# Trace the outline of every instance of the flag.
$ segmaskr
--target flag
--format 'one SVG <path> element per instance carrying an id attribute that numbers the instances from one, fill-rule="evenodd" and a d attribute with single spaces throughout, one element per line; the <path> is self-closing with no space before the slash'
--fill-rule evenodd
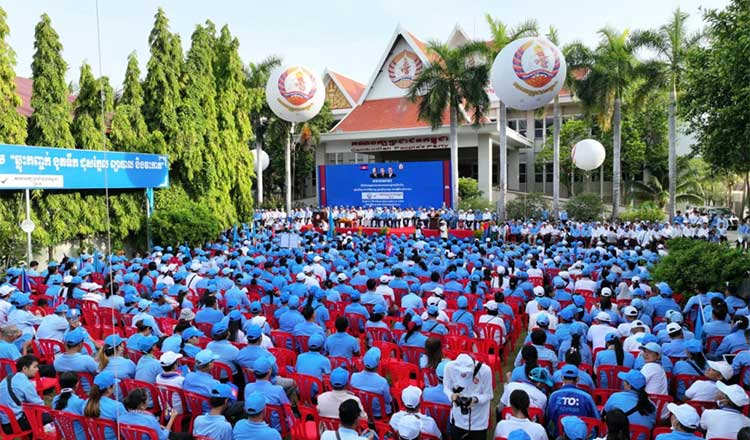
<path id="1" fill-rule="evenodd" d="M 695 338 L 700 339 L 702 338 L 702 334 L 704 322 L 705 322 L 704 309 L 700 296 L 698 297 L 699 303 L 699 309 L 695 319 L 694 330 L 694 334 Z"/>
<path id="2" fill-rule="evenodd" d="M 26 273 L 25 267 L 22 271 L 19 289 L 24 293 L 31 293 L 31 286 L 29 278 Z"/>
<path id="3" fill-rule="evenodd" d="M 103 273 L 104 271 L 104 265 L 102 261 L 100 260 L 98 250 L 95 250 L 94 253 L 93 257 L 94 261 L 93 264 L 94 268 L 94 272 L 99 273 Z"/>
<path id="4" fill-rule="evenodd" d="M 235 224 L 233 228 L 233 243 L 235 244 L 239 243 L 240 239 L 238 232 L 238 226 Z"/>

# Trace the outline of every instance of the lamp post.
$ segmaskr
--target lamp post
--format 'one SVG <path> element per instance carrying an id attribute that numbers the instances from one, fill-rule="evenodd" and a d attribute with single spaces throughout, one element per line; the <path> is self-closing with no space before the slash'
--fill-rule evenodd
<path id="1" fill-rule="evenodd" d="M 32 233 L 35 228 L 35 223 L 31 220 L 30 211 L 30 190 L 26 188 L 25 192 L 26 210 L 26 219 L 22 221 L 20 225 L 22 230 L 27 234 L 27 252 L 28 258 L 27 265 L 30 264 L 33 258 L 32 255 Z"/>
<path id="2" fill-rule="evenodd" d="M 264 117 L 261 117 L 256 128 L 256 153 L 255 158 L 256 164 L 257 194 L 257 206 L 262 208 L 263 200 L 263 172 L 262 161 L 260 160 L 263 143 L 264 134 L 268 126 L 268 118 Z"/>

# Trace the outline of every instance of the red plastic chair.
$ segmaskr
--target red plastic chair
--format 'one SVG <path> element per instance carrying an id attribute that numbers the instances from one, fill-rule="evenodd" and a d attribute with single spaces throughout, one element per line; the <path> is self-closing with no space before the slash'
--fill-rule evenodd
<path id="1" fill-rule="evenodd" d="M 324 430 L 329 430 L 334 431 L 338 429 L 340 424 L 340 419 L 336 418 L 332 418 L 319 416 L 319 421 L 320 427 Z"/>
<path id="2" fill-rule="evenodd" d="M 77 439 L 76 430 L 76 426 L 80 427 L 84 433 L 88 431 L 88 422 L 89 418 L 65 411 L 57 411 L 47 408 L 47 412 L 51 414 L 54 420 L 57 429 L 62 439 Z"/>
<path id="3" fill-rule="evenodd" d="M 290 434 L 294 419 L 291 406 L 287 404 L 283 405 L 271 404 L 266 403 L 265 419 L 267 424 L 271 425 L 271 418 L 273 414 L 277 414 L 279 418 L 279 422 L 281 429 L 280 433 L 282 438 L 287 438 Z"/>
<path id="4" fill-rule="evenodd" d="M 441 432 L 447 433 L 450 418 L 451 406 L 452 405 L 432 402 L 422 402 L 421 407 L 425 415 L 427 415 L 433 418 Z"/>
<path id="5" fill-rule="evenodd" d="M 195 327 L 206 335 L 210 336 L 213 326 L 213 324 L 209 323 L 194 323 Z"/>
<path id="6" fill-rule="evenodd" d="M 375 420 L 374 423 L 374 429 L 379 439 L 393 439 L 398 438 L 395 432 L 389 423 L 383 421 Z M 420 438 L 423 440 L 425 439 L 425 435 L 421 433 Z"/>
<path id="7" fill-rule="evenodd" d="M 393 341 L 393 337 L 390 329 L 383 328 L 377 327 L 369 327 L 371 328 L 366 328 L 365 332 L 369 341 L 372 343 L 374 341 L 380 341 L 391 342 Z"/>
<path id="8" fill-rule="evenodd" d="M 159 440 L 158 433 L 153 429 L 138 425 L 134 425 L 119 423 L 119 432 L 120 440 Z"/>
<path id="9" fill-rule="evenodd" d="M 144 381 L 124 378 L 120 380 L 120 385 L 123 395 L 127 396 L 131 392 L 136 389 L 144 389 L 149 396 L 153 406 L 147 410 L 157 416 L 162 413 L 162 408 L 160 404 L 159 392 L 155 384 L 152 384 Z"/>
<path id="10" fill-rule="evenodd" d="M 630 436 L 631 440 L 649 440 L 651 437 L 651 430 L 647 427 L 640 425 L 630 423 Z"/>
<path id="11" fill-rule="evenodd" d="M 401 361 L 397 359 L 390 359 L 383 371 L 390 373 L 390 380 L 394 387 L 402 389 L 409 385 L 414 385 L 420 388 L 424 388 L 423 379 L 419 367 L 413 364 Z"/>
<path id="12" fill-rule="evenodd" d="M 457 322 L 453 322 L 446 325 L 448 331 L 448 335 L 457 336 L 470 336 L 469 333 L 468 325 L 464 323 Z"/>
<path id="13" fill-rule="evenodd" d="M 704 353 L 709 354 L 714 352 L 722 342 L 725 336 L 710 336 L 706 338 L 704 349 Z"/>
<path id="14" fill-rule="evenodd" d="M 63 343 L 59 341 L 51 339 L 38 339 L 37 342 L 41 356 L 39 361 L 43 364 L 53 364 L 56 353 L 61 353 L 65 351 L 65 347 Z"/>
<path id="15" fill-rule="evenodd" d="M 118 431 L 118 425 L 114 421 L 101 418 L 96 418 L 84 417 L 86 424 L 86 428 L 88 432 L 88 438 L 97 440 L 106 438 L 105 436 L 105 432 L 109 431 L 113 437 L 117 437 L 116 434 Z"/>
<path id="16" fill-rule="evenodd" d="M 155 384 L 160 408 L 169 408 L 173 411 L 177 411 L 179 415 L 177 416 L 173 425 L 173 430 L 179 431 L 182 426 L 182 421 L 189 409 L 182 389 L 177 387 L 163 384 Z M 167 420 L 167 411 L 162 411 L 161 418 L 161 423 L 166 426 Z"/>
<path id="17" fill-rule="evenodd" d="M 57 436 L 56 433 L 49 433 L 45 432 L 43 420 L 43 415 L 51 412 L 50 408 L 42 405 L 23 403 L 22 407 L 25 415 L 30 424 L 34 439 L 41 439 L 56 440 Z"/>
<path id="18" fill-rule="evenodd" d="M 616 392 L 618 392 L 621 390 L 613 389 L 594 389 L 591 394 L 594 401 L 597 407 L 601 411 L 602 407 L 603 408 L 610 396 Z"/>
<path id="19" fill-rule="evenodd" d="M 587 439 L 594 438 L 602 437 L 606 436 L 607 430 L 607 426 L 605 422 L 595 418 L 589 417 L 585 417 L 579 416 L 580 419 L 586 424 L 587 428 Z M 565 416 L 560 416 L 557 422 L 558 432 L 560 433 L 564 432 L 562 426 L 561 419 Z"/>
<path id="20" fill-rule="evenodd" d="M 361 332 L 360 328 L 361 329 L 365 329 L 366 319 L 363 315 L 356 313 L 346 313 L 344 315 L 347 319 L 349 324 L 347 328 L 347 333 L 348 333 L 356 338 L 358 338 Z"/>
<path id="21" fill-rule="evenodd" d="M 529 407 L 528 409 L 529 415 L 529 419 L 534 422 L 544 425 L 545 423 L 544 416 L 544 412 L 542 409 L 534 407 Z M 512 416 L 512 409 L 509 407 L 505 407 L 501 414 L 501 419 L 505 420 Z"/>
<path id="22" fill-rule="evenodd" d="M 314 400 L 316 396 L 324 392 L 325 389 L 322 381 L 316 377 L 311 375 L 300 373 L 290 373 L 290 378 L 294 380 L 298 388 L 299 396 L 301 402 L 306 405 L 314 406 L 317 402 Z"/>
<path id="23" fill-rule="evenodd" d="M 246 384 L 252 383 L 256 381 L 255 375 L 253 369 L 249 367 L 242 367 L 241 370 L 243 374 L 245 381 Z"/>
<path id="24" fill-rule="evenodd" d="M 384 397 L 379 394 L 362 390 L 352 387 L 351 390 L 361 401 L 363 408 L 370 418 L 377 419 L 383 418 L 387 419 L 389 417 Z M 378 402 L 380 409 L 380 417 L 375 417 L 374 412 L 374 402 Z"/>
<path id="25" fill-rule="evenodd" d="M 294 337 L 296 344 L 294 345 L 295 349 L 298 353 L 304 353 L 309 351 L 309 347 L 308 343 L 310 337 L 305 335 L 299 335 Z"/>
<path id="26" fill-rule="evenodd" d="M 295 338 L 291 333 L 280 330 L 271 330 L 271 338 L 275 348 L 282 348 L 294 350 L 295 348 Z"/>
<path id="27" fill-rule="evenodd" d="M 597 385 L 602 386 L 600 377 L 605 376 L 607 384 L 606 388 L 619 390 L 622 389 L 622 380 L 617 377 L 618 373 L 622 372 L 626 372 L 630 371 L 630 368 L 622 366 L 603 365 L 598 368 L 596 379 Z"/>
<path id="28" fill-rule="evenodd" d="M 437 386 L 439 382 L 439 378 L 438 377 L 435 369 L 429 368 L 422 368 L 421 371 L 422 373 L 424 386 Z"/>
<path id="29" fill-rule="evenodd" d="M 307 440 L 320 440 L 319 421 L 318 413 L 316 409 L 305 406 L 297 406 L 301 417 L 295 420 L 291 430 L 292 439 Z"/>
<path id="30" fill-rule="evenodd" d="M 392 342 L 380 341 L 373 341 L 373 347 L 378 347 L 381 351 L 381 359 L 396 358 L 401 359 L 401 348 L 396 344 Z"/>
<path id="31" fill-rule="evenodd" d="M 221 381 L 225 379 L 232 381 L 233 376 L 232 371 L 230 366 L 226 364 L 219 361 L 214 361 L 212 365 L 211 371 L 210 371 L 215 380 Z"/>
<path id="32" fill-rule="evenodd" d="M 294 371 L 296 364 L 297 354 L 293 351 L 289 349 L 277 347 L 272 347 L 274 348 L 269 348 L 269 352 L 273 354 L 276 359 L 279 369 L 279 373 L 283 376 L 287 375 L 286 374 Z"/>
<path id="33" fill-rule="evenodd" d="M 183 390 L 183 393 L 190 417 L 188 431 L 186 432 L 193 432 L 193 426 L 195 418 L 203 414 L 206 408 L 210 408 L 210 398 L 196 393 Z"/>
<path id="34" fill-rule="evenodd" d="M 662 422 L 669 417 L 668 414 L 665 418 L 663 415 L 665 411 L 666 405 L 674 402 L 674 398 L 669 395 L 649 394 L 649 398 L 652 402 L 656 404 L 656 415 L 657 423 Z"/>
<path id="35" fill-rule="evenodd" d="M 422 347 L 401 346 L 403 360 L 407 362 L 418 366 L 421 356 L 425 354 L 425 349 Z"/>
<path id="36" fill-rule="evenodd" d="M 9 375 L 13 375 L 17 372 L 16 368 L 16 364 L 14 360 L 10 359 L 0 359 L 0 380 L 4 379 Z"/>
<path id="37" fill-rule="evenodd" d="M 179 322 L 179 320 L 167 317 L 163 317 L 159 318 L 155 318 L 155 321 L 159 327 L 162 333 L 166 336 L 172 336 L 174 332 L 174 328 Z"/>

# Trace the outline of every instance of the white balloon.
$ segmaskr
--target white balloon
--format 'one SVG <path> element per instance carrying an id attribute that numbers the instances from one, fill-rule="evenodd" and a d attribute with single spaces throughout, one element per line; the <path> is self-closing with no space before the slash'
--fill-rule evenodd
<path id="1" fill-rule="evenodd" d="M 274 113 L 280 118 L 287 121 L 298 123 L 307 121 L 316 116 L 322 107 L 325 99 L 325 89 L 321 78 L 310 68 L 299 65 L 288 65 L 273 71 L 270 76 L 266 88 L 267 102 Z"/>
<path id="2" fill-rule="evenodd" d="M 261 166 L 261 170 L 264 171 L 267 169 L 270 163 L 270 159 L 269 155 L 264 151 L 266 150 L 261 150 L 260 154 Z M 257 163 L 256 160 L 256 149 L 251 149 L 251 154 L 253 158 L 253 169 L 256 170 Z"/>
<path id="3" fill-rule="evenodd" d="M 575 144 L 571 151 L 571 159 L 574 165 L 579 168 L 586 171 L 590 171 L 599 167 L 603 164 L 606 156 L 606 152 L 605 149 L 601 143 L 592 139 L 585 139 Z"/>
<path id="4" fill-rule="evenodd" d="M 491 71 L 491 81 L 495 94 L 506 106 L 520 110 L 532 110 L 543 106 L 552 100 L 560 91 L 565 81 L 567 68 L 565 59 L 560 49 L 544 37 L 526 37 L 514 41 L 505 46 L 495 59 Z"/>

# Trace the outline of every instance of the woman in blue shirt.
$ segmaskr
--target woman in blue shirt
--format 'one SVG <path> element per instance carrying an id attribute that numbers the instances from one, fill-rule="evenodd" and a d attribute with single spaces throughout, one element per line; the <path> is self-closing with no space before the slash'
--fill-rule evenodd
<path id="1" fill-rule="evenodd" d="M 631 370 L 626 373 L 622 372 L 618 373 L 618 377 L 623 381 L 623 385 L 624 391 L 615 393 L 611 395 L 604 406 L 603 413 L 618 409 L 624 412 L 628 418 L 630 423 L 640 425 L 652 430 L 656 421 L 656 409 L 645 390 L 646 380 L 642 373 L 637 370 Z M 646 440 L 641 438 L 636 440 Z"/>
<path id="2" fill-rule="evenodd" d="M 424 348 L 427 337 L 421 333 L 422 325 L 422 319 L 418 316 L 413 316 L 407 325 L 408 329 L 406 333 L 401 336 L 398 345 L 402 347 L 415 347 Z"/>
<path id="3" fill-rule="evenodd" d="M 700 339 L 692 339 L 686 342 L 686 347 L 687 359 L 681 360 L 675 363 L 672 372 L 673 376 L 682 375 L 694 376 L 696 381 L 703 377 L 706 367 L 706 360 L 702 352 L 703 348 Z M 676 381 L 676 399 L 682 401 L 686 390 L 689 385 L 684 380 Z"/>
<path id="4" fill-rule="evenodd" d="M 85 401 L 83 415 L 87 417 L 100 418 L 113 421 L 125 413 L 125 407 L 119 402 L 113 399 L 115 387 L 118 381 L 111 372 L 100 372 L 94 379 L 94 383 L 91 387 L 89 394 L 89 398 Z M 118 436 L 110 429 L 105 429 L 105 440 L 115 440 Z"/>
<path id="5" fill-rule="evenodd" d="M 594 370 L 597 375 L 599 386 L 602 388 L 608 388 L 608 379 L 606 374 L 599 374 L 599 368 L 602 366 L 623 366 L 629 368 L 633 368 L 635 359 L 631 353 L 624 351 L 620 340 L 616 333 L 610 333 L 605 336 L 606 349 L 598 353 L 594 365 Z"/>
<path id="6" fill-rule="evenodd" d="M 183 438 L 191 438 L 185 437 L 185 433 L 178 435 L 181 433 L 170 433 L 172 426 L 177 416 L 177 412 L 173 411 L 165 427 L 161 427 L 155 416 L 147 410 L 148 395 L 144 389 L 138 388 L 130 392 L 123 402 L 127 412 L 119 416 L 119 423 L 149 428 L 156 432 L 159 440 L 163 440 Z"/>
<path id="7" fill-rule="evenodd" d="M 84 403 L 86 402 L 75 394 L 75 389 L 78 383 L 78 379 L 75 372 L 69 371 L 60 374 L 60 381 L 61 392 L 53 398 L 52 407 L 55 410 L 69 412 L 78 415 L 83 415 Z M 79 424 L 74 424 L 76 440 L 86 440 L 87 436 L 83 427 Z"/>
<path id="8" fill-rule="evenodd" d="M 105 371 L 110 372 L 119 378 L 134 378 L 136 366 L 132 361 L 124 356 L 125 351 L 124 340 L 118 334 L 108 336 L 105 340 L 104 344 L 97 355 L 97 359 L 99 366 L 99 371 Z"/>

